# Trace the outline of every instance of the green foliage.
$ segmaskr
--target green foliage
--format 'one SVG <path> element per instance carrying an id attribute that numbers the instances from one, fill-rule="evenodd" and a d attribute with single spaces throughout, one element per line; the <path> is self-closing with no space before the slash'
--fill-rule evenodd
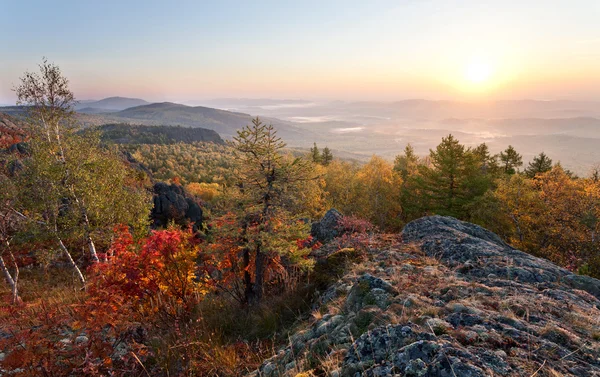
<path id="1" fill-rule="evenodd" d="M 68 86 L 68 81 L 61 73 L 58 67 L 44 61 L 40 66 L 40 73 L 26 73 L 16 90 L 19 104 L 28 105 L 27 121 L 31 128 L 30 157 L 23 161 L 23 169 L 13 178 L 19 190 L 16 204 L 27 219 L 31 231 L 37 234 L 38 239 L 52 239 L 63 251 L 83 280 L 65 244 L 74 246 L 87 245 L 93 262 L 98 260 L 94 239 L 107 246 L 110 241 L 112 227 L 119 223 L 129 224 L 138 235 L 145 233 L 148 223 L 147 215 L 150 208 L 150 198 L 143 188 L 136 184 L 134 176 L 115 152 L 101 147 L 97 133 L 91 132 L 81 135 L 75 133 L 77 125 L 73 113 L 74 97 Z"/>
<path id="2" fill-rule="evenodd" d="M 467 209 L 470 202 L 485 193 L 491 186 L 490 176 L 487 172 L 494 165 L 485 148 L 481 148 L 478 154 L 462 145 L 450 134 L 442 140 L 435 150 L 430 150 L 430 166 L 419 165 L 419 174 L 412 177 L 406 187 L 405 194 L 414 197 L 421 195 L 420 202 L 412 209 L 422 213 L 430 212 L 462 218 L 466 218 L 468 214 Z"/>
<path id="3" fill-rule="evenodd" d="M 19 203 L 29 216 L 36 228 L 43 223 L 47 224 L 38 230 L 46 232 L 48 226 L 53 227 L 66 240 L 84 239 L 90 233 L 101 245 L 108 246 L 113 226 L 117 224 L 129 224 L 137 235 L 142 235 L 147 231 L 150 206 L 150 196 L 144 188 L 137 185 L 133 172 L 115 152 L 101 147 L 97 138 L 92 135 L 81 136 L 74 134 L 65 134 L 62 140 L 62 160 L 55 160 L 55 152 L 45 140 L 33 139 L 31 145 L 32 157 L 24 161 L 24 170 L 16 176 L 16 182 L 20 188 Z M 88 221 L 82 221 L 82 216 L 87 217 Z"/>
<path id="4" fill-rule="evenodd" d="M 509 145 L 507 149 L 499 154 L 499 158 L 503 169 L 505 174 L 516 174 L 516 169 L 523 165 L 522 156 L 519 154 L 517 152 L 512 145 Z"/>
<path id="5" fill-rule="evenodd" d="M 217 144 L 209 142 L 195 142 L 193 143 L 181 143 L 165 145 L 152 145 L 146 144 L 125 146 L 127 150 L 150 170 L 154 178 L 163 181 L 170 181 L 177 177 L 182 184 L 197 183 L 217 183 L 222 186 L 231 187 L 236 183 L 235 162 L 233 150 L 230 146 Z"/>
<path id="6" fill-rule="evenodd" d="M 321 156 L 321 164 L 325 166 L 328 166 L 331 162 L 333 159 L 333 155 L 330 149 L 326 146 L 323 150 Z"/>
<path id="7" fill-rule="evenodd" d="M 321 154 L 317 146 L 316 142 L 315 142 L 313 147 L 311 147 L 310 151 L 310 155 L 313 162 L 316 163 L 321 163 L 322 157 L 321 159 Z"/>
<path id="8" fill-rule="evenodd" d="M 100 133 L 102 142 L 110 142 L 120 144 L 157 144 L 161 145 L 168 144 L 173 144 L 181 142 L 187 143 L 202 142 L 213 142 L 219 144 L 225 143 L 215 131 L 202 128 L 195 128 L 176 126 L 154 126 L 123 124 L 106 124 L 91 129 L 87 129 L 79 132 L 84 133 L 91 131 Z"/>
<path id="9" fill-rule="evenodd" d="M 318 148 L 316 143 L 314 143 L 313 147 L 310 148 L 310 158 L 313 163 L 318 164 L 325 166 L 329 165 L 333 159 L 333 155 L 331 150 L 326 146 L 321 153 Z"/>
<path id="10" fill-rule="evenodd" d="M 539 153 L 529 164 L 525 170 L 525 174 L 530 178 L 534 178 L 537 174 L 544 173 L 552 169 L 552 160 L 543 152 Z"/>
<path id="11" fill-rule="evenodd" d="M 416 172 L 419 161 L 418 157 L 415 153 L 414 149 L 411 144 L 407 144 L 402 155 L 396 156 L 394 163 L 394 170 L 399 173 L 404 182 L 408 177 Z"/>
<path id="12" fill-rule="evenodd" d="M 290 158 L 281 154 L 286 145 L 277 135 L 273 126 L 264 124 L 257 117 L 252 123 L 238 132 L 231 145 L 235 150 L 237 159 L 239 161 L 238 182 L 242 194 L 238 214 L 238 221 L 243 229 L 242 244 L 245 254 L 242 270 L 246 272 L 244 278 L 245 286 L 245 302 L 260 303 L 264 292 L 267 268 L 275 264 L 280 268 L 287 267 L 278 262 L 278 257 L 282 254 L 289 259 L 292 266 L 302 266 L 303 255 L 292 252 L 290 242 L 294 235 L 299 234 L 296 228 L 296 224 L 288 213 L 288 205 L 291 195 L 305 182 L 315 179 L 312 163 L 302 158 Z M 254 263 L 254 278 L 251 282 L 248 269 Z"/>

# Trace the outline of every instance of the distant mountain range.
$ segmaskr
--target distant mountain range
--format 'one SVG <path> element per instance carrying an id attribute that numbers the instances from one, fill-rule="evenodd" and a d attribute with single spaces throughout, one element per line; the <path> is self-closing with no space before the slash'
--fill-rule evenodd
<path id="1" fill-rule="evenodd" d="M 150 104 L 147 101 L 135 98 L 117 97 L 110 97 L 98 101 L 88 100 L 80 101 L 75 108 L 78 112 L 95 114 L 98 113 L 112 112 L 124 110 L 132 107 Z"/>
<path id="2" fill-rule="evenodd" d="M 402 151 L 407 143 L 411 143 L 418 155 L 425 155 L 440 142 L 443 136 L 452 134 L 469 147 L 485 142 L 495 154 L 511 144 L 522 154 L 526 163 L 536 154 L 543 151 L 568 168 L 580 174 L 586 174 L 592 166 L 600 162 L 600 102 L 568 101 L 540 101 L 530 100 L 475 102 L 414 100 L 391 102 L 346 102 L 342 101 L 314 102 L 298 100 L 246 99 L 225 99 L 212 101 L 217 108 L 201 106 L 189 106 L 170 102 L 152 103 L 139 99 L 112 97 L 98 101 L 82 101 L 77 116 L 83 127 L 123 123 L 150 126 L 179 126 L 193 128 L 204 128 L 215 131 L 225 139 L 231 138 L 241 128 L 249 124 L 254 116 L 260 116 L 261 120 L 276 127 L 279 136 L 292 148 L 307 148 L 315 142 L 321 147 L 325 146 L 358 160 L 368 160 L 374 153 L 390 160 Z M 23 107 L 0 107 L 1 111 L 17 117 L 25 111 Z M 107 108 L 132 106 L 116 111 Z M 134 132 L 130 137 L 140 133 L 146 135 L 146 130 Z"/>

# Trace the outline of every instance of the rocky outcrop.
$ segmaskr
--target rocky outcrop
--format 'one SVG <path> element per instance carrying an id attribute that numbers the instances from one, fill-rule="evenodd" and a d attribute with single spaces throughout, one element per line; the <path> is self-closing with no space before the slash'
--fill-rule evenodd
<path id="1" fill-rule="evenodd" d="M 0 113 L 0 149 L 8 148 L 12 145 L 20 142 L 26 139 L 27 135 L 23 128 L 16 119 L 4 113 Z"/>
<path id="2" fill-rule="evenodd" d="M 553 287 L 559 282 L 572 288 L 584 290 L 600 299 L 600 281 L 589 277 L 576 275 L 565 269 L 559 267 L 544 259 L 538 258 L 510 247 L 495 234 L 479 226 L 449 217 L 432 216 L 419 219 L 410 223 L 404 228 L 402 235 L 405 242 L 418 242 L 423 250 L 428 256 L 440 259 L 444 264 L 450 267 L 456 267 L 461 274 L 492 286 L 504 286 L 508 283 L 518 286 L 526 284 L 541 289 Z"/>
<path id="3" fill-rule="evenodd" d="M 328 242 L 341 235 L 339 224 L 343 216 L 340 212 L 335 209 L 330 209 L 323 217 L 320 221 L 313 223 L 311 229 L 311 236 L 316 240 L 322 243 Z"/>
<path id="4" fill-rule="evenodd" d="M 154 227 L 165 227 L 171 222 L 175 222 L 175 224 L 182 226 L 192 225 L 194 231 L 198 231 L 201 226 L 203 218 L 203 213 L 201 208 L 197 202 L 186 193 L 182 186 L 173 184 L 171 185 L 161 182 L 157 182 L 153 187 L 154 195 L 153 199 L 154 205 L 151 213 L 151 217 Z"/>
<path id="5" fill-rule="evenodd" d="M 311 320 L 300 325 L 287 344 L 275 355 L 264 362 L 254 374 L 262 376 L 295 376 L 300 373 L 317 376 L 457 376 L 600 376 L 600 311 L 599 280 L 576 275 L 547 261 L 511 248 L 496 235 L 478 226 L 447 217 L 434 216 L 420 219 L 407 225 L 399 237 L 381 235 L 373 237 L 369 256 L 321 294 Z"/>

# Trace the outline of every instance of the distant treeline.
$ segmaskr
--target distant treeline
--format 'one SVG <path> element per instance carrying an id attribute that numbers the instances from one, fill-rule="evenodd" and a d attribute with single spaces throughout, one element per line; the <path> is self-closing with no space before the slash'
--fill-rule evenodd
<path id="1" fill-rule="evenodd" d="M 223 140 L 217 132 L 203 128 L 193 128 L 177 126 L 154 126 L 121 124 L 105 124 L 88 130 L 94 130 L 100 133 L 101 140 L 108 141 L 119 144 L 156 144 L 160 145 L 173 144 L 181 142 L 185 143 L 204 142 L 212 142 L 218 144 L 224 144 Z M 90 132 L 86 130 L 82 132 Z"/>

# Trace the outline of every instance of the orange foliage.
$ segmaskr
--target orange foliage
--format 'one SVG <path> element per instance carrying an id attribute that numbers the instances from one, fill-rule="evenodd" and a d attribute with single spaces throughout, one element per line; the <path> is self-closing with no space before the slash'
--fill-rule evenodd
<path id="1" fill-rule="evenodd" d="M 60 305 L 44 300 L 35 308 L 10 306 L 3 314 L 12 337 L 0 340 L 0 349 L 8 350 L 6 359 L 0 363 L 0 367 L 26 376 L 33 375 L 138 375 L 143 368 L 141 363 L 153 354 L 145 341 L 147 331 L 160 332 L 161 328 L 172 328 L 174 324 L 186 322 L 194 309 L 211 287 L 208 273 L 212 264 L 211 259 L 201 252 L 200 244 L 191 230 L 170 229 L 154 232 L 137 244 L 125 226 L 117 228 L 115 239 L 107 255 L 107 262 L 94 264 L 88 270 L 88 281 L 87 290 L 78 300 L 68 305 Z"/>

